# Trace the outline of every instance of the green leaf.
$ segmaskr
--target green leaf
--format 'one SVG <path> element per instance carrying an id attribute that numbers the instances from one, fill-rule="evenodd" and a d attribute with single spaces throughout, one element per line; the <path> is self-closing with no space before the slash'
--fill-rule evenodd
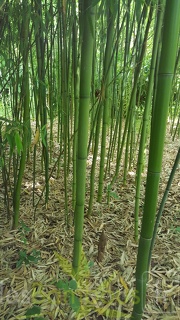
<path id="1" fill-rule="evenodd" d="M 27 254 L 26 250 L 20 250 L 19 254 L 20 258 L 27 258 Z"/>
<path id="2" fill-rule="evenodd" d="M 36 257 L 39 258 L 40 258 L 40 251 L 35 249 L 33 249 L 31 254 Z"/>
<path id="3" fill-rule="evenodd" d="M 72 279 L 72 280 L 69 281 L 69 289 L 76 290 L 77 289 L 77 285 L 76 281 Z"/>
<path id="4" fill-rule="evenodd" d="M 20 154 L 23 149 L 21 138 L 18 132 L 16 130 L 15 135 L 15 144 L 17 148 L 17 152 L 20 156 Z"/>
<path id="5" fill-rule="evenodd" d="M 1 156 L 0 161 L 0 167 L 3 168 L 4 166 L 4 160 Z"/>
<path id="6" fill-rule="evenodd" d="M 25 230 L 25 234 L 26 233 L 30 232 L 30 228 L 22 221 L 20 222 L 21 230 L 22 228 L 24 232 Z"/>
<path id="7" fill-rule="evenodd" d="M 119 199 L 119 195 L 118 197 L 117 193 L 111 191 L 110 194 L 111 198 L 112 196 L 113 198 L 118 200 Z"/>
<path id="8" fill-rule="evenodd" d="M 25 236 L 24 237 L 23 233 L 20 239 L 24 244 L 27 244 L 27 240 Z"/>
<path id="9" fill-rule="evenodd" d="M 80 307 L 80 302 L 78 297 L 71 292 L 71 294 L 69 296 L 69 303 L 73 311 L 78 312 L 78 311 Z"/>
<path id="10" fill-rule="evenodd" d="M 16 268 L 18 268 L 23 264 L 24 260 L 23 259 L 19 259 L 16 264 Z"/>
<path id="11" fill-rule="evenodd" d="M 136 0 L 135 7 L 136 16 L 137 22 L 139 22 L 141 13 L 142 0 Z"/>
<path id="12" fill-rule="evenodd" d="M 44 125 L 41 130 L 41 136 L 42 142 L 45 147 L 47 146 L 46 141 L 47 132 L 46 125 Z"/>
<path id="13" fill-rule="evenodd" d="M 27 256 L 28 261 L 30 262 L 37 263 L 39 261 L 40 257 L 40 252 L 35 250 L 36 249 L 33 249 L 30 255 Z"/>
<path id="14" fill-rule="evenodd" d="M 14 135 L 11 133 L 6 132 L 4 137 L 5 139 L 5 143 L 7 141 L 9 144 L 11 153 L 13 151 L 15 143 L 14 140 Z"/>
<path id="15" fill-rule="evenodd" d="M 37 262 L 37 258 L 36 257 L 32 255 L 28 255 L 27 258 L 29 261 L 33 262 Z"/>
<path id="16" fill-rule="evenodd" d="M 100 0 L 92 0 L 92 7 L 98 4 L 99 1 L 100 3 Z"/>
<path id="17" fill-rule="evenodd" d="M 94 261 L 89 261 L 88 266 L 90 268 L 94 266 Z"/>
<path id="18" fill-rule="evenodd" d="M 34 306 L 26 311 L 25 315 L 28 316 L 32 316 L 38 314 L 40 314 L 41 310 L 42 309 L 38 306 L 34 305 Z"/>
<path id="19" fill-rule="evenodd" d="M 63 289 L 61 290 L 68 291 L 69 289 L 68 282 L 65 282 L 61 280 L 60 280 L 55 284 L 58 289 Z"/>

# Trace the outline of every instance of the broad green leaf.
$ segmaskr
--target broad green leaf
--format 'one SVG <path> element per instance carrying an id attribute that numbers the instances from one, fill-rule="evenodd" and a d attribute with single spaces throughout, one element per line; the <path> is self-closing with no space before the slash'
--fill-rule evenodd
<path id="1" fill-rule="evenodd" d="M 46 147 L 47 143 L 46 145 L 46 136 L 47 134 L 46 125 L 44 125 L 41 130 L 41 137 L 43 145 Z"/>
<path id="2" fill-rule="evenodd" d="M 90 268 L 94 266 L 94 261 L 90 261 L 88 264 L 89 269 Z"/>
<path id="3" fill-rule="evenodd" d="M 77 289 L 77 285 L 76 281 L 72 279 L 72 280 L 69 281 L 69 289 L 76 290 Z"/>
<path id="4" fill-rule="evenodd" d="M 99 1 L 100 3 L 100 0 L 92 0 L 92 7 L 98 4 Z"/>
<path id="5" fill-rule="evenodd" d="M 5 4 L 5 0 L 0 0 L 0 8 L 1 10 L 4 4 Z"/>
<path id="6" fill-rule="evenodd" d="M 15 144 L 17 148 L 17 152 L 20 156 L 20 154 L 23 149 L 21 138 L 18 132 L 16 130 L 15 135 Z"/>
<path id="7" fill-rule="evenodd" d="M 4 166 L 4 160 L 1 156 L 0 161 L 0 167 L 3 168 Z"/>
<path id="8" fill-rule="evenodd" d="M 27 240 L 25 236 L 23 236 L 19 239 L 25 244 L 27 244 Z"/>
<path id="9" fill-rule="evenodd" d="M 38 260 L 35 256 L 31 255 L 28 255 L 27 258 L 29 261 L 37 263 L 38 261 Z"/>
<path id="10" fill-rule="evenodd" d="M 139 22 L 141 14 L 141 12 L 142 0 L 136 0 L 135 6 L 136 16 L 137 22 Z"/>
<path id="11" fill-rule="evenodd" d="M 6 132 L 4 138 L 5 138 L 5 142 L 6 140 L 9 144 L 11 152 L 13 151 L 15 143 L 14 139 L 14 135 L 11 133 Z"/>
<path id="12" fill-rule="evenodd" d="M 115 15 L 117 13 L 118 9 L 118 2 L 116 1 L 108 1 L 110 0 L 106 1 L 108 2 L 109 8 L 112 15 Z"/>
<path id="13" fill-rule="evenodd" d="M 19 256 L 22 258 L 27 258 L 27 254 L 26 251 L 22 250 L 19 252 Z"/>
<path id="14" fill-rule="evenodd" d="M 116 192 L 110 192 L 110 196 L 113 197 L 113 198 L 118 200 L 119 198 L 119 197 Z"/>
<path id="15" fill-rule="evenodd" d="M 27 256 L 27 258 L 29 261 L 30 262 L 38 263 L 38 262 L 40 258 L 40 252 L 35 250 L 36 249 L 33 249 L 31 254 Z"/>
<path id="16" fill-rule="evenodd" d="M 71 294 L 69 296 L 69 303 L 73 311 L 78 312 L 78 311 L 80 307 L 80 302 L 78 297 L 71 292 Z"/>
<path id="17" fill-rule="evenodd" d="M 61 280 L 60 280 L 55 284 L 58 289 L 62 289 L 63 290 L 68 291 L 69 287 L 68 282 L 65 282 Z"/>
<path id="18" fill-rule="evenodd" d="M 16 264 L 16 268 L 22 267 L 20 266 L 23 264 L 24 260 L 23 259 L 19 259 Z"/>
<path id="19" fill-rule="evenodd" d="M 34 306 L 26 311 L 25 315 L 28 316 L 32 316 L 38 314 L 40 314 L 41 310 L 42 309 L 38 306 L 34 305 Z"/>
<path id="20" fill-rule="evenodd" d="M 39 251 L 35 249 L 32 250 L 32 255 L 37 257 L 40 258 L 40 251 Z"/>
<path id="21" fill-rule="evenodd" d="M 22 221 L 20 222 L 21 228 L 22 229 L 24 229 L 22 230 L 26 232 L 26 233 L 30 232 L 30 228 Z"/>

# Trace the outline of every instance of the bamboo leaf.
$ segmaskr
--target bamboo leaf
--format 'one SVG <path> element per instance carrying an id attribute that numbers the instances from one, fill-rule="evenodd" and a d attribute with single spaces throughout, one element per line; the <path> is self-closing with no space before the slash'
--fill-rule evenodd
<path id="1" fill-rule="evenodd" d="M 141 12 L 142 0 L 136 0 L 135 5 L 135 9 L 137 22 L 139 22 L 141 14 Z"/>
<path id="2" fill-rule="evenodd" d="M 46 136 L 47 134 L 46 125 L 44 125 L 41 130 L 41 137 L 43 145 L 46 147 L 47 143 L 46 142 Z"/>
<path id="3" fill-rule="evenodd" d="M 99 2 L 101 1 L 99 0 L 93 0 L 92 3 L 92 7 L 96 6 L 98 3 Z"/>
<path id="4" fill-rule="evenodd" d="M 4 160 L 1 156 L 0 161 L 0 168 L 3 168 L 4 166 Z"/>
<path id="5" fill-rule="evenodd" d="M 6 132 L 4 136 L 5 141 L 7 141 L 10 147 L 10 153 L 12 153 L 14 149 L 15 144 L 14 135 L 12 133 Z"/>
<path id="6" fill-rule="evenodd" d="M 18 132 L 16 130 L 15 135 L 15 144 L 17 148 L 17 152 L 20 156 L 21 151 L 23 150 L 23 146 L 22 143 L 21 138 Z"/>

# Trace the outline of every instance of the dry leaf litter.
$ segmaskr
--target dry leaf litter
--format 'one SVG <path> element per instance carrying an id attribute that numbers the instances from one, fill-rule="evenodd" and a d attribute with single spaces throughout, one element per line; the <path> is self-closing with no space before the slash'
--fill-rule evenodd
<path id="1" fill-rule="evenodd" d="M 66 282 L 73 279 L 71 268 L 73 245 L 73 211 L 70 204 L 68 216 L 69 222 L 69 229 L 65 223 L 64 196 L 63 167 L 61 169 L 59 179 L 53 171 L 50 181 L 50 196 L 48 206 L 43 205 L 43 197 L 39 201 L 44 187 L 44 179 L 41 174 L 39 157 L 39 168 L 37 165 L 35 193 L 35 203 L 39 202 L 35 209 L 32 205 L 32 156 L 26 168 L 24 177 L 21 197 L 20 220 L 31 229 L 26 235 L 26 244 L 24 241 L 20 230 L 11 230 L 10 223 L 7 219 L 3 201 L 3 187 L 1 179 L 0 234 L 0 261 L 1 265 L 0 272 L 0 319 L 26 319 L 26 312 L 35 305 L 40 306 L 40 314 L 30 318 L 35 319 L 41 318 L 49 320 L 92 319 L 128 319 L 132 312 L 135 285 L 135 273 L 137 250 L 137 245 L 134 240 L 134 224 L 135 168 L 128 173 L 126 185 L 123 185 L 121 171 L 118 180 L 113 187 L 115 197 L 111 197 L 109 205 L 105 193 L 101 205 L 94 200 L 93 213 L 91 219 L 86 217 L 84 222 L 83 251 L 80 272 L 75 293 L 81 305 L 77 313 L 72 309 L 68 300 L 68 294 L 62 290 L 58 289 L 55 284 L 60 280 Z M 175 320 L 180 319 L 180 254 L 179 250 L 180 238 L 179 226 L 180 222 L 180 177 L 179 170 L 177 170 L 162 216 L 152 257 L 152 262 L 147 289 L 146 307 L 143 319 L 168 319 Z M 166 185 L 178 148 L 178 141 L 173 141 L 167 131 L 159 196 L 159 202 L 163 195 Z M 41 259 L 35 264 L 22 264 L 18 269 L 16 265 L 19 258 L 19 252 L 24 250 L 30 254 L 33 250 L 40 251 Z M 89 179 L 92 157 L 88 156 L 87 190 L 85 212 L 88 211 Z M 98 260 L 99 239 L 103 230 L 106 240 L 103 246 L 103 256 Z M 144 171 L 141 193 L 140 222 L 142 215 L 146 173 Z M 71 203 L 71 195 L 72 173 L 70 172 L 68 180 L 69 203 Z M 54 144 L 54 151 L 53 158 L 58 157 L 58 145 Z M 110 176 L 106 178 L 105 188 L 110 180 Z"/>

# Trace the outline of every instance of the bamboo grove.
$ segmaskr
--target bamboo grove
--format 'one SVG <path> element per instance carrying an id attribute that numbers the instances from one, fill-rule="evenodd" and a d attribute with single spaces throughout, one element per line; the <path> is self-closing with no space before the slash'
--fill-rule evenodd
<path id="1" fill-rule="evenodd" d="M 132 319 L 141 319 L 144 309 L 147 278 L 142 277 L 147 274 L 157 207 L 157 200 L 163 153 L 167 116 L 171 121 L 171 134 L 173 140 L 179 133 L 180 68 L 179 57 L 180 0 L 146 0 L 142 1 L 122 0 L 27 0 L 16 1 L 5 0 L 0 3 L 0 138 L 1 152 L 0 161 L 4 190 L 4 202 L 8 219 L 13 218 L 13 228 L 17 228 L 19 222 L 21 189 L 26 163 L 32 158 L 33 174 L 32 178 L 33 188 L 32 204 L 35 209 L 41 199 L 48 207 L 48 201 L 51 196 L 51 189 L 49 183 L 52 174 L 63 175 L 64 185 L 64 217 L 67 227 L 74 221 L 74 232 L 73 271 L 77 275 L 81 256 L 85 205 L 88 207 L 87 214 L 89 220 L 92 214 L 94 201 L 101 202 L 105 195 L 108 204 L 116 181 L 126 184 L 127 174 L 132 167 L 136 167 L 136 192 L 134 214 L 134 230 L 136 243 L 140 235 L 136 272 L 136 289 L 140 297 L 140 303 L 134 305 Z M 141 197 L 141 175 L 146 164 L 144 157 L 145 148 L 149 148 L 149 158 L 141 235 L 138 234 L 138 220 Z M 41 151 L 41 167 L 44 178 L 44 187 L 40 200 L 35 195 L 37 153 L 38 145 Z M 87 181 L 86 168 L 88 156 L 92 157 L 89 188 L 89 199 L 86 195 Z M 58 157 L 54 160 L 53 151 L 55 142 L 59 145 Z M 68 178 L 72 172 L 72 179 Z M 98 185 L 97 191 L 94 184 Z"/>

